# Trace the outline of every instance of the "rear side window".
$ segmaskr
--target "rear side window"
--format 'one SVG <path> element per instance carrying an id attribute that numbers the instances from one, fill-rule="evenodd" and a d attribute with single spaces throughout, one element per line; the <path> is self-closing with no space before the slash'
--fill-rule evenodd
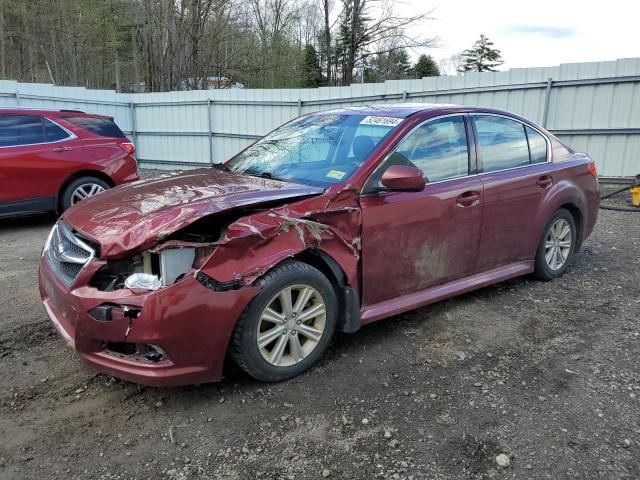
<path id="1" fill-rule="evenodd" d="M 125 134 L 120 129 L 114 122 L 113 120 L 102 118 L 77 116 L 79 117 L 63 117 L 68 121 L 97 135 L 102 137 L 117 138 L 125 138 Z"/>
<path id="2" fill-rule="evenodd" d="M 54 123 L 47 119 L 43 117 L 43 124 L 46 140 L 48 142 L 56 142 L 65 139 L 70 135 L 63 129 Z"/>
<path id="3" fill-rule="evenodd" d="M 525 128 L 528 139 L 531 159 L 531 164 L 541 163 L 545 163 L 547 160 L 547 143 L 544 137 L 539 133 L 531 128 L 527 126 Z"/>
<path id="4" fill-rule="evenodd" d="M 0 146 L 14 146 L 45 143 L 46 139 L 41 117 L 33 115 L 0 115 Z"/>
<path id="5" fill-rule="evenodd" d="M 478 153 L 482 163 L 482 172 L 489 172 L 522 166 L 530 164 L 528 141 L 523 124 L 503 117 L 489 116 L 473 116 L 478 138 Z"/>

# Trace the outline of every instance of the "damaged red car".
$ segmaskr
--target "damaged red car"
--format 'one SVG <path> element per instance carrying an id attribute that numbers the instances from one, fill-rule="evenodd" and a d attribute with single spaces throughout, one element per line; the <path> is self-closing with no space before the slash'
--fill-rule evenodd
<path id="1" fill-rule="evenodd" d="M 562 275 L 596 222 L 599 200 L 596 170 L 590 157 L 573 151 L 547 131 L 522 117 L 498 110 L 464 106 L 403 104 L 350 108 L 308 115 L 287 123 L 221 165 L 115 188 L 70 208 L 52 229 L 42 254 L 39 276 L 41 298 L 55 328 L 89 366 L 116 377 L 161 387 L 221 380 L 225 359 L 229 357 L 251 376 L 262 381 L 280 381 L 299 375 L 322 358 L 335 331 L 354 332 L 366 324 L 513 277 L 532 273 L 546 281 Z"/>

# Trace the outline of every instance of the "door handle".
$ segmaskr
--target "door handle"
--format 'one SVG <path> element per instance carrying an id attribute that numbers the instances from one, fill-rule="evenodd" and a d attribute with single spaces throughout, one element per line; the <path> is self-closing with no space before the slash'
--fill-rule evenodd
<path id="1" fill-rule="evenodd" d="M 544 175 L 540 177 L 539 177 L 536 183 L 542 188 L 547 188 L 551 186 L 553 182 L 552 177 L 548 175 Z"/>
<path id="2" fill-rule="evenodd" d="M 471 206 L 477 204 L 480 198 L 480 193 L 473 191 L 468 191 L 463 193 L 456 198 L 456 203 L 464 207 Z"/>
<path id="3" fill-rule="evenodd" d="M 52 150 L 54 152 L 64 152 L 69 151 L 73 148 L 69 147 L 57 147 Z"/>

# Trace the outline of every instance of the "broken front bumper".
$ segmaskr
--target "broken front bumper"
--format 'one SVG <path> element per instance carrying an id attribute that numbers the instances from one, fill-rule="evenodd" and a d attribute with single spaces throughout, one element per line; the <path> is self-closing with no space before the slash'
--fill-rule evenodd
<path id="1" fill-rule="evenodd" d="M 228 345 L 236 320 L 260 288 L 255 287 L 219 292 L 212 291 L 190 276 L 173 285 L 151 292 L 135 293 L 127 289 L 107 292 L 88 286 L 89 281 L 101 265 L 101 261 L 91 261 L 70 286 L 61 280 L 45 255 L 40 261 L 39 280 L 40 293 L 45 308 L 55 328 L 70 346 L 76 350 L 84 362 L 101 372 L 134 382 L 154 386 L 172 386 L 219 381 L 222 377 L 223 365 Z M 156 347 L 162 354 L 160 359 L 151 360 L 142 355 L 125 352 L 113 348 L 113 345 L 147 345 Z M 104 316 L 96 315 L 94 309 L 101 306 L 117 312 L 135 312 Z"/>

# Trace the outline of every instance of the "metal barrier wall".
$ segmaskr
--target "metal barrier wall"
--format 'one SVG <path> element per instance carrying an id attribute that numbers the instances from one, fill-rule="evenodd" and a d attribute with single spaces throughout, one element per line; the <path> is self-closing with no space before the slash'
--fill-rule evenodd
<path id="1" fill-rule="evenodd" d="M 179 168 L 200 166 L 223 161 L 279 125 L 301 114 L 346 106 L 380 103 L 416 102 L 427 103 L 449 103 L 490 106 L 518 113 L 546 127 L 575 149 L 589 153 L 597 162 L 600 174 L 607 177 L 626 177 L 640 173 L 640 58 L 604 62 L 565 64 L 556 67 L 517 69 L 505 71 L 391 81 L 375 84 L 357 84 L 346 87 L 324 87 L 316 89 L 244 90 L 222 90 L 126 94 L 75 87 L 57 87 L 45 84 L 26 84 L 10 81 L 0 81 L 0 106 L 10 106 L 76 109 L 113 116 L 118 124 L 136 144 L 141 166 L 153 168 Z"/>

